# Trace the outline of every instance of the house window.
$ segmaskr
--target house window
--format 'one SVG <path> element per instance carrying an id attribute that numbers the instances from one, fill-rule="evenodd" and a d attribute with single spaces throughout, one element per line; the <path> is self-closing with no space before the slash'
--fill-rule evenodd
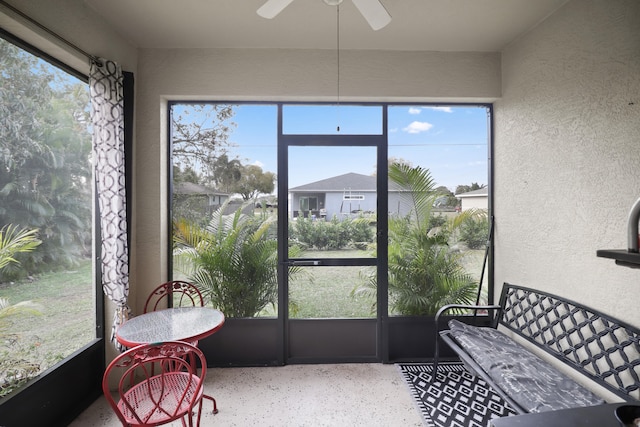
<path id="1" fill-rule="evenodd" d="M 299 201 L 300 211 L 313 211 L 318 209 L 318 201 L 317 197 L 300 197 Z"/>
<path id="2" fill-rule="evenodd" d="M 42 58 L 44 54 L 34 55 L 28 46 L 18 41 L 0 38 L 0 161 L 0 373 L 0 397 L 9 395 L 24 383 L 66 358 L 96 338 L 96 295 L 95 276 L 92 264 L 93 232 L 92 209 L 94 205 L 91 154 L 90 96 L 87 81 L 69 73 Z M 13 241 L 17 250 L 8 254 L 9 241 Z"/>

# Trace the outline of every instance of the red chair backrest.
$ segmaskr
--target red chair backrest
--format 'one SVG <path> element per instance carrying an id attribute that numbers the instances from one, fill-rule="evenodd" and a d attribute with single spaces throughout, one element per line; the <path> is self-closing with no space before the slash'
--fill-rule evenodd
<path id="1" fill-rule="evenodd" d="M 168 423 L 188 416 L 191 426 L 194 408 L 198 407 L 198 425 L 202 406 L 203 384 L 206 373 L 206 361 L 202 351 L 189 343 L 175 341 L 171 342 L 147 344 L 133 348 L 121 354 L 111 362 L 104 373 L 102 387 L 106 400 L 124 425 L 156 425 Z M 117 379 L 117 403 L 110 390 L 110 383 L 115 384 Z M 197 365 L 201 365 L 201 372 L 198 376 Z"/>
<path id="2" fill-rule="evenodd" d="M 144 307 L 144 313 L 151 311 L 155 311 L 160 308 L 187 306 L 204 306 L 204 300 L 201 293 L 194 284 L 184 281 L 169 281 L 158 286 L 148 297 Z"/>

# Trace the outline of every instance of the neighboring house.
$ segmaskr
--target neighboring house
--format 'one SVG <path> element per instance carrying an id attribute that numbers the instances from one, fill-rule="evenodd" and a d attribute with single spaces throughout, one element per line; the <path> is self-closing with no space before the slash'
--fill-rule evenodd
<path id="1" fill-rule="evenodd" d="M 456 195 L 461 201 L 461 211 L 472 209 L 488 209 L 488 186 L 480 189 Z"/>
<path id="2" fill-rule="evenodd" d="M 348 173 L 314 182 L 289 189 L 289 214 L 291 218 L 303 217 L 332 219 L 335 215 L 338 219 L 377 212 L 376 177 L 354 173 Z M 401 202 L 397 185 L 389 182 L 389 215 L 406 215 L 409 210 Z"/>
<path id="3" fill-rule="evenodd" d="M 205 186 L 189 182 L 179 182 L 174 185 L 173 190 L 174 197 L 177 199 L 195 199 L 199 200 L 205 211 L 208 214 L 218 208 L 229 198 L 229 194 L 212 189 Z"/>

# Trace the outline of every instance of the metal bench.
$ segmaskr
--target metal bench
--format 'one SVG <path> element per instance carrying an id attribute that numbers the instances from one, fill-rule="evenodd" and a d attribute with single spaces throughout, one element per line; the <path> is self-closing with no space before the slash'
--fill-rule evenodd
<path id="1" fill-rule="evenodd" d="M 471 371 L 484 379 L 518 413 L 540 412 L 568 408 L 601 404 L 605 401 L 499 330 L 505 328 L 546 352 L 591 380 L 625 400 L 637 402 L 640 398 L 640 337 L 638 329 L 597 311 L 558 296 L 532 289 L 504 283 L 499 305 L 477 306 L 455 304 L 442 307 L 436 315 L 435 322 L 438 335 L 440 318 L 451 309 L 486 310 L 492 315 L 490 327 L 476 327 L 451 318 L 448 323 L 449 329 L 439 332 L 443 341 L 449 345 Z M 437 338 L 432 380 L 437 379 L 437 369 L 439 361 L 439 344 Z M 476 315 L 464 317 L 472 319 Z"/>

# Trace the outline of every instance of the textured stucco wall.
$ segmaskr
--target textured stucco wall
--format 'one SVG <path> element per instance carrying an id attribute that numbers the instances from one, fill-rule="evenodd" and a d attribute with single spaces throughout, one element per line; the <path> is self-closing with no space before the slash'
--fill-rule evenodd
<path id="1" fill-rule="evenodd" d="M 495 103 L 494 195 L 496 226 L 495 231 L 495 283 L 510 282 L 557 293 L 609 313 L 640 327 L 640 271 L 614 265 L 614 261 L 595 257 L 596 249 L 626 248 L 626 217 L 631 206 L 640 196 L 640 2 L 633 0 L 575 0 L 567 4 L 535 29 L 507 48 L 502 55 L 502 98 Z"/>

